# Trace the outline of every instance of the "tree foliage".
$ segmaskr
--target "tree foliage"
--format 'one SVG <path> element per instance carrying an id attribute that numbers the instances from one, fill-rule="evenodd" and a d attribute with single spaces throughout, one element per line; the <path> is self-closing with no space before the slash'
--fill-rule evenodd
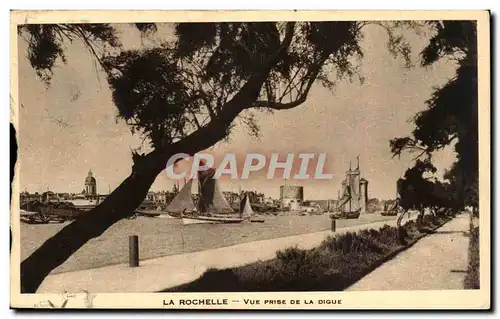
<path id="1" fill-rule="evenodd" d="M 445 176 L 454 186 L 448 190 L 457 192 L 456 200 L 460 203 L 457 209 L 462 208 L 466 205 L 477 206 L 478 156 L 478 111 L 477 97 L 478 93 L 477 76 L 477 43 L 475 22 L 469 21 L 446 21 L 442 22 L 429 22 L 437 30 L 421 54 L 423 66 L 429 66 L 443 59 L 453 60 L 457 64 L 456 75 L 445 84 L 435 89 L 431 96 L 426 102 L 427 108 L 415 116 L 413 120 L 415 126 L 412 135 L 391 140 L 390 144 L 393 155 L 399 155 L 403 152 L 418 152 L 417 157 L 425 155 L 431 158 L 432 153 L 456 142 L 454 148 L 457 155 L 457 160 Z"/>
<path id="2" fill-rule="evenodd" d="M 413 23 L 396 22 L 392 24 L 385 22 L 342 21 L 338 22 L 268 22 L 178 23 L 172 25 L 175 40 L 163 43 L 159 47 L 136 50 L 124 50 L 119 42 L 116 29 L 108 24 L 22 25 L 18 31 L 25 36 L 29 44 L 28 55 L 31 63 L 39 76 L 49 85 L 53 68 L 58 59 L 65 62 L 64 41 L 80 40 L 106 73 L 113 96 L 113 101 L 118 109 L 119 117 L 126 121 L 133 133 L 140 133 L 154 149 L 164 149 L 217 119 L 252 76 L 261 75 L 256 94 L 239 106 L 238 119 L 248 127 L 252 135 L 259 135 L 259 129 L 254 112 L 288 109 L 304 103 L 312 86 L 316 81 L 331 89 L 339 80 L 359 78 L 357 61 L 364 55 L 358 43 L 362 37 L 361 29 L 370 23 L 382 26 L 389 35 L 388 47 L 391 54 L 403 56 L 408 62 L 408 45 L 395 30 Z M 135 23 L 135 27 L 145 36 L 157 31 L 155 23 Z M 230 122 L 223 135 L 226 139 L 235 123 Z"/>
<path id="3" fill-rule="evenodd" d="M 453 198 L 451 197 L 453 193 L 451 189 L 451 184 L 442 182 L 431 176 L 438 170 L 432 164 L 430 159 L 422 160 L 418 159 L 413 167 L 409 168 L 405 173 L 404 178 L 399 179 L 397 185 L 399 197 L 399 205 L 405 210 L 416 210 L 423 213 L 425 209 L 429 208 L 434 214 L 446 212 L 452 208 Z"/>
<path id="4" fill-rule="evenodd" d="M 116 34 L 116 30 L 108 24 L 95 24 L 88 23 L 84 24 L 32 24 L 20 25 L 18 28 L 18 33 L 25 38 L 28 45 L 27 57 L 39 77 L 49 86 L 53 73 L 53 69 L 58 59 L 66 64 L 65 47 L 64 43 L 67 41 L 72 42 L 78 38 L 98 61 L 108 50 L 120 48 L 120 43 Z"/>
<path id="5" fill-rule="evenodd" d="M 154 48 L 145 48 L 137 50 L 124 50 L 118 40 L 117 30 L 108 24 L 23 25 L 18 30 L 28 43 L 28 57 L 32 66 L 45 83 L 50 84 L 53 69 L 58 60 L 65 62 L 64 41 L 80 40 L 95 59 L 96 66 L 104 70 L 120 117 L 126 122 L 134 133 L 140 134 L 149 141 L 152 151 L 146 154 L 134 152 L 132 172 L 104 201 L 66 226 L 45 242 L 21 263 L 21 278 L 22 292 L 32 293 L 36 291 L 44 278 L 90 240 L 99 236 L 115 223 L 131 214 L 142 202 L 155 179 L 164 169 L 168 159 L 176 153 L 192 154 L 206 149 L 228 137 L 238 118 L 249 127 L 253 135 L 259 131 L 254 112 L 292 109 L 304 103 L 315 82 L 332 89 L 339 80 L 352 79 L 358 75 L 357 62 L 363 55 L 359 44 L 362 34 L 361 29 L 369 23 L 356 21 L 336 22 L 261 22 L 187 23 L 173 24 L 175 39 Z M 393 34 L 389 23 L 376 23 L 388 30 L 390 52 L 405 56 L 409 51 L 404 49 L 405 42 Z M 156 25 L 149 23 L 133 24 L 145 36 L 157 30 Z"/>
<path id="6" fill-rule="evenodd" d="M 164 148 L 211 122 L 223 112 L 229 101 L 241 91 L 245 83 L 263 69 L 267 68 L 257 94 L 244 105 L 240 105 L 241 110 L 270 108 L 275 109 L 292 108 L 304 102 L 313 83 L 318 80 L 327 85 L 334 85 L 330 73 L 339 78 L 352 77 L 356 70 L 350 58 L 362 55 L 358 42 L 360 35 L 360 26 L 354 22 L 316 23 L 239 23 L 181 23 L 174 26 L 176 41 L 172 43 L 165 43 L 159 48 L 136 51 L 124 51 L 118 56 L 106 58 L 104 62 L 113 94 L 113 99 L 122 116 L 132 128 L 140 131 L 146 135 L 155 149 Z M 239 118 L 255 132 L 259 131 L 252 112 L 241 113 Z M 275 61 L 270 65 L 266 65 L 270 59 Z"/>

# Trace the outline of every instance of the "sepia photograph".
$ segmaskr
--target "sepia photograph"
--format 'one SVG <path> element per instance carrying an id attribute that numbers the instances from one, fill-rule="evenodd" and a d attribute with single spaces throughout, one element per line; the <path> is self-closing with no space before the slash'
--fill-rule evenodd
<path id="1" fill-rule="evenodd" d="M 490 16 L 488 11 L 302 11 L 65 11 L 11 11 L 11 123 L 18 149 L 11 198 L 11 308 L 244 309 L 490 309 Z"/>

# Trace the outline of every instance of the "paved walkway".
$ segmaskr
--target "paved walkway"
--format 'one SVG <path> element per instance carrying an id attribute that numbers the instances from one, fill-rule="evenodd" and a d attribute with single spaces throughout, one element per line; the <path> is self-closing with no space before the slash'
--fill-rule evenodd
<path id="1" fill-rule="evenodd" d="M 275 258 L 276 251 L 297 245 L 297 247 L 305 249 L 312 248 L 319 245 L 328 235 L 334 234 L 330 231 L 323 231 L 308 234 L 257 241 L 220 248 L 197 252 L 170 256 L 142 261 L 140 267 L 131 268 L 126 264 L 84 270 L 51 275 L 46 278 L 37 292 L 42 293 L 60 293 L 65 291 L 75 293 L 85 290 L 92 293 L 111 293 L 116 292 L 125 293 L 154 292 L 195 280 L 209 268 L 226 268 L 240 266 L 260 260 L 269 260 Z M 379 228 L 386 224 L 395 225 L 396 219 L 388 221 L 338 228 L 335 234 L 352 231 L 356 231 L 368 228 Z"/>
<path id="2" fill-rule="evenodd" d="M 345 291 L 363 291 L 367 290 L 374 291 L 397 290 L 451 290 L 464 288 L 464 278 L 466 274 L 468 262 L 467 258 L 469 237 L 467 237 L 469 229 L 469 215 L 464 213 L 438 229 L 436 233 L 423 238 L 412 247 L 401 253 L 366 276 Z"/>

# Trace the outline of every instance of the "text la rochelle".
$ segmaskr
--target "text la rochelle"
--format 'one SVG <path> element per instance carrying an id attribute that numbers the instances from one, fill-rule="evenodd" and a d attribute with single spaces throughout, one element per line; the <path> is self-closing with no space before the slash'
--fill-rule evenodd
<path id="1" fill-rule="evenodd" d="M 223 175 L 229 175 L 231 179 L 248 179 L 251 172 L 255 172 L 264 169 L 268 165 L 266 179 L 272 179 L 276 178 L 276 169 L 283 169 L 282 176 L 285 179 L 333 179 L 333 174 L 324 174 L 324 168 L 326 157 L 324 153 L 318 155 L 316 166 L 314 170 L 314 174 L 309 174 L 309 169 L 310 161 L 315 158 L 315 154 L 309 153 L 302 153 L 298 154 L 299 169 L 297 173 L 291 176 L 292 169 L 295 162 L 295 154 L 287 154 L 286 160 L 279 161 L 279 153 L 272 153 L 268 163 L 265 155 L 254 153 L 250 153 L 246 154 L 240 176 L 238 176 L 238 168 L 235 154 L 229 153 L 224 156 L 221 162 L 215 170 L 214 179 L 218 179 Z M 196 178 L 197 172 L 213 169 L 214 163 L 214 158 L 211 154 L 201 153 L 196 153 L 193 157 L 189 175 L 187 172 L 177 173 L 174 172 L 174 164 L 183 159 L 191 157 L 190 155 L 183 153 L 179 153 L 172 156 L 168 161 L 166 167 L 166 172 L 169 178 L 174 179 L 180 179 L 188 177 L 192 179 Z"/>

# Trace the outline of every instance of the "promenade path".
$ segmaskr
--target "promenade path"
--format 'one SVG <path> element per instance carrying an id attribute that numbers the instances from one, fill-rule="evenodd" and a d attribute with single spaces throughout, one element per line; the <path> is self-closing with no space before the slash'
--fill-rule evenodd
<path id="1" fill-rule="evenodd" d="M 60 293 L 64 292 L 77 293 L 85 290 L 91 293 L 127 293 L 154 292 L 158 291 L 195 280 L 210 268 L 223 268 L 236 267 L 261 260 L 269 260 L 275 258 L 277 251 L 283 249 L 294 246 L 305 249 L 316 247 L 329 235 L 344 233 L 348 231 L 356 231 L 368 228 L 378 228 L 384 225 L 395 226 L 396 220 L 392 220 L 338 228 L 335 233 L 331 231 L 324 231 L 245 243 L 220 248 L 169 256 L 141 261 L 140 267 L 132 268 L 125 264 L 83 270 L 50 275 L 44 281 L 37 292 L 42 293 Z"/>
<path id="2" fill-rule="evenodd" d="M 374 291 L 397 290 L 447 290 L 464 289 L 464 278 L 466 274 L 468 264 L 469 222 L 469 214 L 463 213 L 437 230 L 435 234 L 424 237 L 412 247 L 400 253 L 393 259 L 385 263 L 350 287 L 345 291 Z"/>

